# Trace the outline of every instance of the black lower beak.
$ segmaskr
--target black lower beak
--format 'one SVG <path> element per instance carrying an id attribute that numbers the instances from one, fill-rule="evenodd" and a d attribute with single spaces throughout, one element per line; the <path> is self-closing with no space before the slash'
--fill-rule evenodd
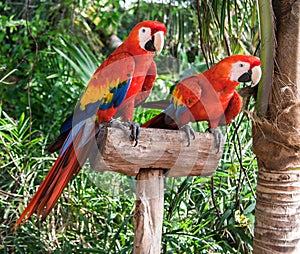
<path id="1" fill-rule="evenodd" d="M 145 49 L 148 51 L 154 51 L 152 52 L 156 51 L 154 44 L 154 36 L 152 36 L 150 40 L 145 44 Z"/>
<path id="2" fill-rule="evenodd" d="M 252 70 L 249 70 L 249 71 L 241 75 L 238 79 L 239 82 L 248 82 L 252 81 Z"/>

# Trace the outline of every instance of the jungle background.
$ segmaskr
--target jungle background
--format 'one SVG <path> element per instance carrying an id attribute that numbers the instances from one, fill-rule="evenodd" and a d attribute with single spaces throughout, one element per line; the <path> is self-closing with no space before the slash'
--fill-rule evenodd
<path id="1" fill-rule="evenodd" d="M 153 92 L 147 101 L 154 101 L 166 98 L 176 81 L 190 73 L 201 72 L 224 57 L 233 54 L 259 55 L 260 40 L 256 1 L 245 0 L 147 1 L 116 1 L 86 0 L 79 1 L 69 0 L 33 1 L 5 1 L 0 3 L 0 174 L 0 251 L 4 253 L 131 253 L 133 240 L 134 179 L 117 174 L 93 173 L 87 164 L 76 178 L 70 182 L 46 222 L 40 223 L 35 216 L 13 233 L 12 227 L 49 170 L 57 155 L 47 154 L 46 147 L 58 135 L 61 123 L 70 114 L 94 70 L 128 34 L 134 25 L 142 20 L 151 19 L 163 22 L 167 28 L 165 46 L 161 56 L 156 58 L 159 74 Z M 254 107 L 254 100 L 245 100 L 244 114 L 240 114 L 232 125 L 221 128 L 227 139 L 223 156 L 215 175 L 211 178 L 193 177 L 166 179 L 164 219 L 162 241 L 162 253 L 251 253 L 253 239 L 256 177 L 257 165 L 251 146 L 251 113 Z M 160 110 L 140 107 L 135 110 L 135 122 L 143 123 Z M 204 124 L 194 124 L 194 128 L 202 132 L 208 127 Z M 167 65 L 165 59 L 173 59 Z"/>

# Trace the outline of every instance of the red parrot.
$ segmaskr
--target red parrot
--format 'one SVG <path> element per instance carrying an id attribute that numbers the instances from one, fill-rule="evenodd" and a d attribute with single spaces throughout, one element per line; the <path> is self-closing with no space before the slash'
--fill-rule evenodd
<path id="1" fill-rule="evenodd" d="M 241 110 L 242 106 L 242 99 L 235 89 L 242 82 L 248 82 L 252 81 L 253 86 L 259 82 L 261 75 L 260 60 L 254 56 L 234 55 L 225 58 L 203 73 L 190 76 L 184 79 L 178 83 L 172 93 L 172 100 L 170 105 L 161 113 L 142 125 L 142 127 L 170 129 L 179 129 L 190 122 L 207 121 L 209 126 L 209 131 L 214 134 L 218 144 L 221 134 L 215 129 L 220 125 L 229 124 L 238 114 Z M 190 142 L 190 135 L 188 131 L 188 142 Z"/>
<path id="2" fill-rule="evenodd" d="M 101 128 L 102 124 L 110 122 L 120 107 L 124 111 L 123 119 L 132 121 L 135 100 L 142 94 L 144 86 L 152 88 L 156 73 L 156 67 L 153 58 L 155 53 L 159 54 L 163 47 L 166 30 L 164 24 L 156 21 L 144 21 L 136 25 L 132 30 L 125 41 L 103 62 L 93 75 L 85 91 L 77 104 L 73 113 L 63 124 L 61 129 L 61 133 L 57 140 L 50 147 L 49 151 L 54 151 L 61 148 L 58 158 L 35 194 L 17 221 L 14 227 L 17 228 L 20 223 L 24 223 L 34 212 L 42 216 L 42 221 L 46 217 L 54 206 L 65 187 L 71 178 L 77 175 L 87 158 L 92 145 L 95 144 L 95 137 Z"/>
<path id="3" fill-rule="evenodd" d="M 145 102 L 145 101 L 149 95 L 153 87 L 156 76 L 157 71 L 155 63 L 153 62 L 152 66 L 150 68 L 151 71 L 148 73 L 144 81 L 142 89 L 140 93 L 136 96 L 135 95 L 134 106 L 137 107 Z M 122 117 L 123 121 L 126 121 L 126 103 L 123 103 L 116 114 L 115 117 Z"/>

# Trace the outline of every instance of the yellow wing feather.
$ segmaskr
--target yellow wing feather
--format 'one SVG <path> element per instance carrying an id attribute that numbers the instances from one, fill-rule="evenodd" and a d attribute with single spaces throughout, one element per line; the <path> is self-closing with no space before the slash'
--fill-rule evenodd
<path id="1" fill-rule="evenodd" d="M 85 91 L 80 100 L 80 109 L 84 111 L 87 105 L 99 101 L 106 103 L 111 101 L 114 95 L 111 91 L 118 88 L 119 84 L 124 82 L 128 80 L 133 75 L 135 64 L 133 57 L 127 53 L 123 53 L 114 55 L 107 59 L 96 71 L 89 82 L 87 87 Z"/>
<path id="2" fill-rule="evenodd" d="M 201 95 L 201 88 L 199 84 L 198 79 L 196 76 L 192 76 L 181 81 L 177 85 L 172 94 L 173 98 L 173 104 L 177 107 L 184 106 L 190 108 L 196 103 L 199 102 Z"/>

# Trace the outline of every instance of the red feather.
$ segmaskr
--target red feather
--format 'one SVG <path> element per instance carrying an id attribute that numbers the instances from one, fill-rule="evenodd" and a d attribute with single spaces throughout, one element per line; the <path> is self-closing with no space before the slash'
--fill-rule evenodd
<path id="1" fill-rule="evenodd" d="M 38 215 L 42 215 L 42 220 L 44 220 L 54 206 L 68 182 L 77 175 L 88 156 L 98 130 L 98 124 L 108 121 L 115 115 L 118 109 L 124 107 L 122 105 L 126 104 L 126 115 L 131 121 L 134 108 L 135 97 L 142 92 L 146 86 L 147 94 L 151 91 L 156 74 L 156 68 L 153 59 L 154 54 L 153 47 L 148 46 L 149 50 L 142 47 L 139 40 L 139 32 L 145 30 L 145 27 L 150 28 L 150 34 L 143 43 L 148 44 L 154 43 L 160 52 L 163 45 L 163 35 L 166 31 L 165 27 L 162 23 L 154 21 L 145 21 L 136 25 L 126 39 L 103 63 L 95 72 L 88 85 L 84 93 L 74 111 L 75 113 L 69 117 L 62 127 L 62 132 L 57 141 L 50 146 L 50 150 L 53 151 L 63 147 L 56 161 L 44 180 L 14 226 L 15 230 L 22 223 L 24 223 L 35 211 Z M 152 39 L 157 37 L 157 41 Z"/>
<path id="2" fill-rule="evenodd" d="M 239 75 L 245 74 L 250 76 L 252 69 L 260 65 L 260 61 L 258 58 L 251 56 L 236 55 L 225 58 L 210 69 L 200 74 L 196 74 L 186 78 L 178 83 L 172 93 L 172 103 L 166 108 L 164 112 L 146 122 L 141 127 L 171 129 L 177 129 L 190 122 L 207 121 L 210 128 L 217 128 L 218 125 L 229 124 L 238 114 L 241 110 L 242 106 L 242 98 L 235 90 L 239 83 L 239 80 L 231 80 L 232 68 L 235 68 Z M 258 70 L 256 77 L 257 79 L 260 73 Z M 243 69 L 244 66 L 249 67 L 248 69 Z M 241 73 L 238 72 L 240 69 Z"/>
<path id="3" fill-rule="evenodd" d="M 81 128 L 79 132 L 74 139 L 70 143 L 67 147 L 58 157 L 51 169 L 33 197 L 20 217 L 17 221 L 14 227 L 16 229 L 20 223 L 23 223 L 36 211 L 38 216 L 42 214 L 42 220 L 44 220 L 54 206 L 68 182 L 77 175 L 88 156 L 91 147 L 95 139 L 95 128 L 90 128 L 89 141 L 83 146 L 79 148 L 78 147 L 80 144 L 83 133 L 87 128 Z"/>

